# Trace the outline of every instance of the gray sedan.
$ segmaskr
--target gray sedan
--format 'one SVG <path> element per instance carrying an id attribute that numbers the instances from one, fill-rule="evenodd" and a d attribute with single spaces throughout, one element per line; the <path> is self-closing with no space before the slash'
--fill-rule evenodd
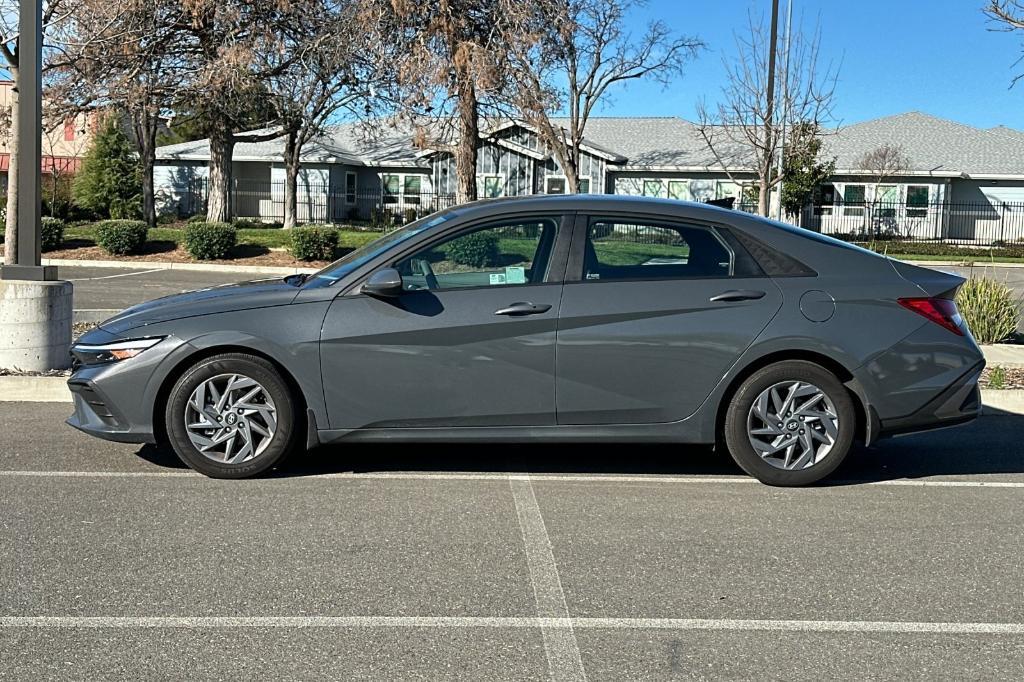
<path id="1" fill-rule="evenodd" d="M 126 310 L 86 335 L 74 346 L 75 370 L 68 382 L 76 400 L 71 425 L 97 437 L 126 442 L 168 442 L 186 464 L 212 477 L 240 478 L 264 473 L 297 449 L 348 441 L 526 441 L 705 443 L 726 448 L 745 471 L 770 485 L 802 485 L 834 472 L 856 441 L 868 443 L 890 434 L 949 426 L 974 419 L 981 409 L 977 384 L 984 359 L 952 302 L 962 278 L 902 263 L 802 229 L 723 209 L 675 201 L 585 195 L 476 202 L 426 217 L 354 251 L 315 274 L 213 288 L 152 301 Z"/>

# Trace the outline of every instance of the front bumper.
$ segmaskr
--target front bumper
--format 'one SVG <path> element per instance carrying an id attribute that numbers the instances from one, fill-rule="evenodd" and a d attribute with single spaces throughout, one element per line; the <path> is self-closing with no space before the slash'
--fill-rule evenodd
<path id="1" fill-rule="evenodd" d="M 978 384 L 985 361 L 980 361 L 957 380 L 912 414 L 901 417 L 880 420 L 880 436 L 887 436 L 938 429 L 970 422 L 980 416 L 982 408 L 980 389 Z"/>
<path id="2" fill-rule="evenodd" d="M 65 421 L 71 426 L 87 434 L 107 440 L 126 443 L 156 443 L 152 428 L 130 424 L 113 402 L 108 399 L 100 388 L 93 381 L 72 378 L 67 383 L 72 394 L 75 412 Z"/>

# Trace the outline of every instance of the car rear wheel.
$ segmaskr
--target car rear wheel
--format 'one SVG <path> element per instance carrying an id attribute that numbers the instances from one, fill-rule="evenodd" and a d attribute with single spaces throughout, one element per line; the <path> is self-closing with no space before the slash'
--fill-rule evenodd
<path id="1" fill-rule="evenodd" d="M 834 374 L 814 363 L 803 361 L 784 361 L 760 369 L 743 382 L 727 409 L 724 432 L 727 446 L 733 458 L 743 470 L 766 484 L 781 486 L 797 486 L 813 483 L 832 473 L 843 461 L 851 448 L 856 424 L 856 412 L 850 394 Z"/>
<path id="2" fill-rule="evenodd" d="M 243 478 L 258 475 L 281 463 L 292 449 L 295 430 L 294 412 L 290 390 L 273 365 L 260 357 L 238 353 L 210 357 L 195 364 L 180 377 L 170 392 L 165 415 L 166 431 L 172 447 L 185 464 L 206 475 L 217 478 Z"/>

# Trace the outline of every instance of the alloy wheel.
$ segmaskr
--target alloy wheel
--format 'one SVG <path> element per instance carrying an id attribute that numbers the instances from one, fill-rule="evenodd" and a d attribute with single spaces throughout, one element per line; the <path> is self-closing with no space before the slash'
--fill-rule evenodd
<path id="1" fill-rule="evenodd" d="M 820 462 L 830 453 L 838 437 L 839 420 L 835 406 L 826 393 L 813 384 L 802 381 L 784 381 L 770 386 L 760 393 L 749 410 L 747 420 L 747 434 L 751 446 L 764 461 L 779 469 L 788 470 L 806 469 Z"/>
<path id="2" fill-rule="evenodd" d="M 257 381 L 241 374 L 222 374 L 210 378 L 199 384 L 192 393 L 186 405 L 184 418 L 187 435 L 197 450 L 207 458 L 222 464 L 239 464 L 259 456 L 269 446 L 277 430 L 277 409 L 268 391 Z"/>

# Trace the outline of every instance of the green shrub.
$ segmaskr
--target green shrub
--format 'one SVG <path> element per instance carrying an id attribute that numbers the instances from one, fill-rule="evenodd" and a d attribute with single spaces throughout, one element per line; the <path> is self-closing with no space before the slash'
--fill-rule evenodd
<path id="1" fill-rule="evenodd" d="M 237 244 L 237 231 L 235 227 L 229 224 L 220 222 L 195 222 L 187 225 L 185 229 L 184 244 L 187 251 L 195 258 L 199 260 L 209 260 L 225 258 L 230 250 Z"/>
<path id="2" fill-rule="evenodd" d="M 1013 290 L 1005 284 L 989 278 L 978 277 L 969 279 L 959 290 L 956 297 L 956 302 L 960 312 L 978 343 L 986 344 L 997 343 L 1004 340 L 1016 331 L 1021 315 L 1019 306 L 1021 301 L 1014 295 Z"/>
<path id="3" fill-rule="evenodd" d="M 64 233 L 66 226 L 65 221 L 59 218 L 51 217 L 41 217 L 41 233 L 42 251 L 51 251 L 57 249 L 62 245 Z"/>
<path id="4" fill-rule="evenodd" d="M 104 220 L 96 224 L 96 241 L 99 246 L 108 253 L 114 255 L 124 255 L 138 252 L 146 241 L 148 228 L 145 222 L 136 220 Z"/>
<path id="5" fill-rule="evenodd" d="M 292 229 L 290 251 L 297 259 L 305 261 L 324 260 L 332 260 L 338 244 L 339 234 L 335 228 L 323 225 L 311 225 Z"/>
<path id="6" fill-rule="evenodd" d="M 197 223 L 206 222 L 206 214 L 195 214 L 186 219 L 186 223 L 190 224 Z"/>
<path id="7" fill-rule="evenodd" d="M 415 221 L 417 218 L 417 209 L 412 207 L 407 207 L 404 212 L 404 224 L 408 224 Z"/>
<path id="8" fill-rule="evenodd" d="M 989 370 L 988 375 L 987 387 L 994 389 L 1004 389 L 1006 384 L 1006 372 L 1004 368 L 1000 366 L 994 366 Z"/>
<path id="9" fill-rule="evenodd" d="M 493 230 L 482 230 L 458 238 L 447 244 L 446 255 L 448 259 L 456 263 L 473 267 L 484 267 L 496 265 L 499 257 L 499 237 Z"/>
<path id="10" fill-rule="evenodd" d="M 109 116 L 93 139 L 72 184 L 74 200 L 77 205 L 97 215 L 118 219 L 133 219 L 141 216 L 141 197 L 142 191 L 140 170 L 136 152 L 133 143 L 117 124 L 115 116 Z"/>
<path id="11" fill-rule="evenodd" d="M 160 213 L 155 220 L 158 225 L 169 225 L 174 224 L 178 220 L 177 216 L 173 213 Z"/>

